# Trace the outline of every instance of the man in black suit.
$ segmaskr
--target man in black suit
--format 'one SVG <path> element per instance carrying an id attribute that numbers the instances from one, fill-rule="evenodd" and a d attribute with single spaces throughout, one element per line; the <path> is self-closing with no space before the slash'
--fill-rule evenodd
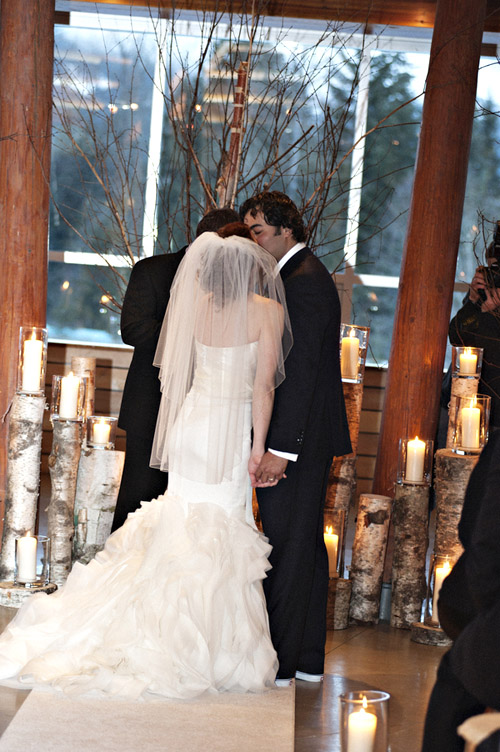
<path id="1" fill-rule="evenodd" d="M 153 439 L 161 396 L 158 368 L 152 365 L 174 277 L 186 250 L 187 246 L 175 253 L 159 255 L 140 260 L 133 268 L 124 299 L 121 316 L 121 333 L 124 343 L 135 347 L 123 393 L 118 425 L 126 431 L 126 454 L 123 474 L 112 526 L 112 532 L 124 523 L 128 514 L 139 508 L 141 500 L 148 501 L 164 493 L 167 486 L 168 474 L 149 466 Z M 238 214 L 232 209 L 214 209 L 207 213 L 197 226 L 196 237 L 207 231 L 215 231 L 227 224 L 239 220 Z"/>
<path id="2" fill-rule="evenodd" d="M 293 337 L 293 345 L 285 364 L 285 380 L 276 390 L 266 452 L 254 474 L 263 529 L 273 547 L 270 560 L 273 567 L 264 583 L 272 638 L 279 660 L 278 683 L 289 682 L 293 677 L 309 681 L 321 681 L 324 669 L 324 648 L 326 636 L 326 609 L 329 573 L 323 530 L 323 510 L 329 470 L 334 455 L 340 456 L 351 451 L 340 373 L 339 354 L 340 304 L 336 288 L 330 273 L 305 245 L 305 229 L 298 209 L 286 195 L 276 191 L 258 194 L 244 203 L 239 214 L 252 231 L 258 243 L 276 258 L 284 284 Z M 280 479 L 277 486 L 262 488 L 257 484 Z"/>

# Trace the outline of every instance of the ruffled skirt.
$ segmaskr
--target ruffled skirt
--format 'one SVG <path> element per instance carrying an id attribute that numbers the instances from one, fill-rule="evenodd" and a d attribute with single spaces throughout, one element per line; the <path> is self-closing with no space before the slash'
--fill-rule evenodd
<path id="1" fill-rule="evenodd" d="M 256 529 L 212 502 L 191 504 L 168 491 L 163 497 L 143 504 L 108 540 L 104 549 L 87 565 L 75 564 L 64 587 L 53 594 L 33 594 L 0 638 L 0 679 L 14 678 L 25 686 L 49 685 L 72 694 L 88 693 L 129 698 L 156 696 L 191 698 L 208 691 L 260 692 L 273 685 L 278 663 L 270 638 L 262 582 L 268 567 L 269 543 Z"/>

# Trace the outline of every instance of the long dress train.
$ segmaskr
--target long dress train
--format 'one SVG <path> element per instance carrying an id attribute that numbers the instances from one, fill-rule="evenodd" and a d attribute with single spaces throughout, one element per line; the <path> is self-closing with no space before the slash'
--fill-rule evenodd
<path id="1" fill-rule="evenodd" d="M 87 693 L 132 698 L 162 695 L 171 698 L 190 698 L 207 691 L 260 692 L 273 685 L 278 663 L 270 639 L 262 582 L 268 567 L 269 543 L 257 530 L 251 516 L 251 495 L 247 467 L 250 449 L 251 397 L 257 357 L 257 342 L 233 348 L 210 348 L 197 342 L 197 365 L 193 384 L 177 422 L 182 429 L 173 439 L 181 475 L 173 461 L 167 493 L 155 500 L 144 503 L 107 541 L 104 549 L 86 566 L 75 564 L 65 585 L 52 595 L 34 594 L 0 637 L 0 680 L 12 678 L 26 686 L 48 685 L 72 694 Z M 231 408 L 223 398 L 232 364 L 244 357 L 248 373 L 246 394 L 242 395 L 246 417 L 236 441 L 238 448 L 231 477 L 214 484 L 205 482 L 207 468 L 199 465 L 210 457 L 211 433 L 215 421 L 225 420 Z M 214 400 L 213 383 L 220 384 L 220 400 Z"/>

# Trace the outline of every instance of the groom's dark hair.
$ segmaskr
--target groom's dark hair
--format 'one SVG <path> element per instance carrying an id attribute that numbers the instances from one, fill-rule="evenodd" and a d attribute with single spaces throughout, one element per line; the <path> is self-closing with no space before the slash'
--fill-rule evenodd
<path id="1" fill-rule="evenodd" d="M 279 191 L 263 191 L 246 200 L 240 208 L 240 217 L 243 221 L 248 212 L 254 219 L 258 211 L 261 211 L 267 224 L 276 227 L 288 228 L 292 230 L 293 238 L 298 242 L 303 242 L 306 238 L 306 233 L 302 217 L 297 207 L 291 199 L 285 194 Z"/>
<path id="2" fill-rule="evenodd" d="M 234 209 L 228 208 L 224 208 L 220 209 L 214 209 L 205 214 L 198 224 L 196 231 L 196 237 L 205 232 L 216 232 L 222 227 L 233 222 L 239 222 L 239 215 Z"/>

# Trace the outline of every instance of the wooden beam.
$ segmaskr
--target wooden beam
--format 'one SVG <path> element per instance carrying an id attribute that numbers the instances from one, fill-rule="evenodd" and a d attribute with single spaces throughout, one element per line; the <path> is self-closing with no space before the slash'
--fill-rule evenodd
<path id="1" fill-rule="evenodd" d="M 394 25 L 422 28 L 434 26 L 437 0 L 306 0 L 256 0 L 255 6 L 263 16 L 311 19 L 322 19 L 365 24 Z M 212 12 L 216 10 L 220 12 L 249 13 L 253 4 L 250 0 L 101 0 L 99 4 L 122 5 L 140 8 L 150 7 L 164 11 L 167 16 L 173 7 L 177 10 L 197 10 Z M 500 0 L 488 0 L 484 30 L 500 32 Z M 95 0 L 82 0 L 89 3 L 95 8 Z"/>
<path id="2" fill-rule="evenodd" d="M 2 261 L 0 286 L 0 507 L 4 504 L 5 493 L 8 419 L 8 411 L 16 388 L 19 329 L 22 325 L 46 326 L 47 251 L 49 192 L 46 180 L 50 170 L 51 124 L 55 0 L 10 0 L 0 4 L 0 215 L 2 219 L 2 231 L 0 235 L 0 257 Z"/>
<path id="3" fill-rule="evenodd" d="M 385 400 L 374 482 L 374 493 L 391 494 L 396 476 L 399 439 L 417 435 L 423 439 L 435 439 L 440 394 L 465 191 L 486 0 L 439 0 L 431 51 L 415 174 L 396 310 Z"/>

